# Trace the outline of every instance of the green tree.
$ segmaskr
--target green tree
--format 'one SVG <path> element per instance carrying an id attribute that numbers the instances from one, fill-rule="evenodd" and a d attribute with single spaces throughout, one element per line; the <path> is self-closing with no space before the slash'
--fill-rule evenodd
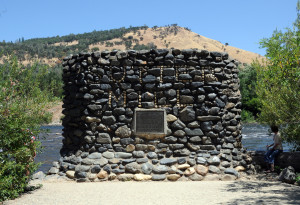
<path id="1" fill-rule="evenodd" d="M 16 57 L 12 57 L 4 65 L 0 65 L 0 152 L 0 202 L 10 198 L 16 198 L 20 193 L 24 192 L 25 187 L 28 185 L 29 174 L 34 172 L 38 166 L 33 160 L 37 148 L 40 142 L 31 140 L 33 136 L 38 136 L 40 129 L 40 123 L 48 121 L 50 116 L 45 113 L 45 111 L 49 102 L 52 98 L 48 91 L 42 91 L 40 88 L 40 83 L 39 79 L 43 78 L 45 72 L 37 72 L 36 67 L 25 67 L 19 64 Z"/>
<path id="2" fill-rule="evenodd" d="M 239 67 L 240 91 L 241 91 L 242 99 L 242 120 L 247 122 L 254 121 L 257 116 L 259 112 L 259 101 L 257 97 L 257 95 L 255 91 L 256 87 L 257 75 L 256 69 L 251 65 L 252 66 Z"/>
<path id="3" fill-rule="evenodd" d="M 263 38 L 260 43 L 261 47 L 266 49 L 267 62 L 261 64 L 257 63 L 255 65 L 257 72 L 257 94 L 261 104 L 261 114 L 258 116 L 263 123 L 281 125 L 284 139 L 294 145 L 294 148 L 300 150 L 300 71 L 300 31 L 299 33 L 300 25 L 300 1 L 297 2 L 297 18 L 292 28 L 287 28 L 284 32 L 282 31 L 275 30 L 271 38 Z"/>

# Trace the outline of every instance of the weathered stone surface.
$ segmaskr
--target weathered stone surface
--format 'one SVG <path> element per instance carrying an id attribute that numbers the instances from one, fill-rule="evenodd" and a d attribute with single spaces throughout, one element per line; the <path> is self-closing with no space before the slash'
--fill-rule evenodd
<path id="1" fill-rule="evenodd" d="M 127 138 L 131 136 L 132 133 L 130 127 L 129 129 L 127 125 L 126 125 L 119 127 L 115 132 L 116 136 L 123 138 Z"/>
<path id="2" fill-rule="evenodd" d="M 220 180 L 225 181 L 234 181 L 237 177 L 233 175 L 227 174 L 226 174 L 220 178 L 222 179 Z"/>
<path id="3" fill-rule="evenodd" d="M 156 159 L 157 158 L 157 154 L 154 152 L 149 152 L 147 155 L 148 158 L 151 159 Z"/>
<path id="4" fill-rule="evenodd" d="M 228 174 L 233 175 L 237 177 L 239 177 L 239 174 L 235 169 L 231 168 L 226 168 L 224 171 L 225 174 Z"/>
<path id="5" fill-rule="evenodd" d="M 145 181 L 153 179 L 152 178 L 152 176 L 151 175 L 139 174 L 135 174 L 134 176 L 134 180 L 137 181 Z"/>
<path id="6" fill-rule="evenodd" d="M 230 163 L 227 161 L 222 161 L 221 164 L 221 166 L 226 168 L 230 167 Z"/>
<path id="7" fill-rule="evenodd" d="M 95 117 L 86 117 L 85 120 L 87 123 L 96 122 L 100 122 L 101 120 L 99 118 Z"/>
<path id="8" fill-rule="evenodd" d="M 94 164 L 97 164 L 101 166 L 102 167 L 108 163 L 108 160 L 105 158 L 100 158 L 102 159 L 98 159 L 94 161 Z"/>
<path id="9" fill-rule="evenodd" d="M 171 175 L 167 175 L 167 179 L 171 181 L 177 181 L 181 176 L 178 174 L 169 174 Z"/>
<path id="10" fill-rule="evenodd" d="M 108 177 L 109 180 L 113 180 L 117 178 L 117 175 L 114 173 L 110 173 Z"/>
<path id="11" fill-rule="evenodd" d="M 221 173 L 219 168 L 213 165 L 210 165 L 208 168 L 209 172 L 219 174 Z"/>
<path id="12" fill-rule="evenodd" d="M 193 129 L 185 128 L 184 130 L 187 135 L 190 136 L 203 136 L 203 133 L 201 129 L 199 128 Z"/>
<path id="13" fill-rule="evenodd" d="M 41 171 L 40 171 L 36 173 L 35 172 L 32 176 L 32 180 L 33 179 L 43 180 L 44 179 L 46 175 Z"/>
<path id="14" fill-rule="evenodd" d="M 197 165 L 195 168 L 196 172 L 201 175 L 204 176 L 208 173 L 208 167 L 201 165 Z"/>
<path id="15" fill-rule="evenodd" d="M 85 172 L 89 171 L 90 167 L 91 166 L 82 165 L 78 165 L 75 167 L 75 171 L 78 172 Z"/>
<path id="16" fill-rule="evenodd" d="M 221 179 L 220 175 L 216 174 L 209 174 L 205 176 L 204 181 L 219 181 Z"/>
<path id="17" fill-rule="evenodd" d="M 203 122 L 208 121 L 217 121 L 221 120 L 221 117 L 217 116 L 197 116 L 197 118 L 198 120 Z"/>
<path id="18" fill-rule="evenodd" d="M 91 166 L 91 173 L 99 173 L 101 169 L 100 165 L 93 165 L 95 166 Z"/>
<path id="19" fill-rule="evenodd" d="M 181 170 L 184 170 L 190 167 L 190 165 L 188 164 L 180 164 L 180 166 L 179 164 L 177 168 Z"/>
<path id="20" fill-rule="evenodd" d="M 135 150 L 135 146 L 132 144 L 130 144 L 126 146 L 126 152 L 133 152 Z"/>
<path id="21" fill-rule="evenodd" d="M 134 175 L 132 174 L 121 174 L 117 176 L 117 179 L 120 181 L 129 181 L 133 179 L 134 177 Z"/>
<path id="22" fill-rule="evenodd" d="M 92 159 L 100 159 L 101 157 L 101 153 L 94 152 L 94 153 L 88 155 L 87 158 Z"/>
<path id="23" fill-rule="evenodd" d="M 245 167 L 241 166 L 237 166 L 236 168 L 235 166 L 235 170 L 238 172 L 245 171 Z M 226 161 L 225 160 L 225 162 L 226 162 Z M 225 167 L 225 166 L 224 165 L 224 167 Z"/>
<path id="24" fill-rule="evenodd" d="M 174 122 L 173 123 L 171 127 L 174 129 L 178 129 L 176 130 L 183 129 L 187 126 L 182 122 L 183 121 L 177 120 Z"/>
<path id="25" fill-rule="evenodd" d="M 139 173 L 141 172 L 141 168 L 139 164 L 135 162 L 131 162 L 133 163 L 129 163 L 125 165 L 125 171 L 131 173 Z"/>
<path id="26" fill-rule="evenodd" d="M 173 165 L 177 163 L 177 159 L 168 158 L 164 158 L 160 160 L 160 164 L 162 165 L 166 165 L 169 166 Z"/>
<path id="27" fill-rule="evenodd" d="M 184 137 L 186 133 L 184 133 L 186 132 L 182 130 L 178 130 L 174 132 L 174 136 L 179 137 Z"/>
<path id="28" fill-rule="evenodd" d="M 115 117 L 113 116 L 103 116 L 102 119 L 103 124 L 110 125 L 114 124 L 116 121 Z"/>
<path id="29" fill-rule="evenodd" d="M 164 174 L 156 174 L 152 175 L 152 180 L 155 181 L 161 181 L 166 179 L 166 175 Z"/>
<path id="30" fill-rule="evenodd" d="M 205 178 L 204 177 L 196 173 L 193 174 L 188 177 L 188 178 L 193 181 L 201 181 Z"/>
<path id="31" fill-rule="evenodd" d="M 102 170 L 97 174 L 97 177 L 100 179 L 107 179 L 108 177 L 108 173 L 106 171 Z"/>
<path id="32" fill-rule="evenodd" d="M 291 166 L 290 166 L 286 168 L 282 171 L 281 172 L 279 176 L 279 180 L 285 182 L 285 183 L 294 184 L 296 180 L 296 178 L 295 169 Z"/>
<path id="33" fill-rule="evenodd" d="M 133 151 L 132 154 L 134 158 L 143 158 L 145 154 L 143 151 Z"/>
<path id="34" fill-rule="evenodd" d="M 184 122 L 190 122 L 194 120 L 195 120 L 196 116 L 195 117 L 195 112 L 193 108 L 194 107 L 188 106 L 186 107 L 178 113 L 180 114 L 180 119 Z"/>
<path id="35" fill-rule="evenodd" d="M 177 120 L 177 117 L 171 114 L 169 114 L 166 116 L 167 122 L 173 122 Z"/>
<path id="36" fill-rule="evenodd" d="M 149 163 L 146 163 L 142 165 L 141 168 L 141 169 L 143 173 L 148 175 L 149 174 L 151 173 L 153 169 L 153 165 Z"/>
<path id="37" fill-rule="evenodd" d="M 197 157 L 196 160 L 197 165 L 198 164 L 202 164 L 203 165 L 207 164 L 207 160 L 205 158 L 201 157 Z"/>
<path id="38" fill-rule="evenodd" d="M 75 177 L 75 171 L 69 170 L 66 172 L 66 176 L 71 179 L 74 179 Z"/>
<path id="39" fill-rule="evenodd" d="M 110 159 L 114 158 L 114 153 L 112 152 L 107 152 L 109 151 L 102 153 L 102 156 L 108 159 Z"/>
<path id="40" fill-rule="evenodd" d="M 220 158 L 216 156 L 214 156 L 212 157 L 207 160 L 208 164 L 218 166 L 220 163 Z"/>
<path id="41" fill-rule="evenodd" d="M 159 166 L 155 166 L 153 169 L 153 173 L 158 174 L 163 174 L 167 172 L 168 172 L 168 167 L 164 165 L 157 165 Z"/>
<path id="42" fill-rule="evenodd" d="M 111 139 L 108 133 L 99 133 L 97 139 L 96 138 L 97 143 L 104 144 L 109 144 L 111 143 Z"/>
<path id="43" fill-rule="evenodd" d="M 81 164 L 86 165 L 92 165 L 94 163 L 94 159 L 84 158 L 81 163 Z"/>
<path id="44" fill-rule="evenodd" d="M 186 169 L 184 173 L 184 175 L 189 176 L 195 173 L 195 171 L 194 167 L 190 167 Z"/>
<path id="45" fill-rule="evenodd" d="M 118 152 L 116 152 L 115 155 L 116 158 L 120 158 L 127 159 L 132 157 L 132 153 Z"/>
<path id="46" fill-rule="evenodd" d="M 59 171 L 59 169 L 55 167 L 51 167 L 49 171 L 48 170 L 48 174 L 57 174 Z"/>

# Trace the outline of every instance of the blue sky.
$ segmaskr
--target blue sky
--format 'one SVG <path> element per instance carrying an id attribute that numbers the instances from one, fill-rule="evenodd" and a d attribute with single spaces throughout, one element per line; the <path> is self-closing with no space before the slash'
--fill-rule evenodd
<path id="1" fill-rule="evenodd" d="M 42 37 L 60 36 L 72 33 L 77 34 L 91 31 L 133 26 L 141 26 L 145 24 L 150 27 L 157 25 L 162 26 L 176 23 L 180 26 L 189 28 L 194 32 L 199 34 L 242 49 L 258 53 L 264 55 L 265 51 L 259 48 L 258 42 L 265 37 L 270 37 L 276 28 L 282 30 L 287 27 L 291 27 L 296 18 L 296 6 L 297 0 L 215 0 L 211 1 L 207 0 L 150 0 L 146 1 L 140 0 L 83 0 L 0 0 L 0 41 L 14 41 L 22 36 L 26 39 Z"/>

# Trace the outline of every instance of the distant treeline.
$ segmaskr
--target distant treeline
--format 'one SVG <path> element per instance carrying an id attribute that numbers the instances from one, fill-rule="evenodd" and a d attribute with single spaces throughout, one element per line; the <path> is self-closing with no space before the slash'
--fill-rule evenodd
<path id="1" fill-rule="evenodd" d="M 112 47 L 115 45 L 125 45 L 126 49 L 133 49 L 138 50 L 155 48 L 156 46 L 152 43 L 148 43 L 147 45 L 139 44 L 139 41 L 143 40 L 140 30 L 145 30 L 149 28 L 149 27 L 145 25 L 143 26 L 134 27 L 130 26 L 129 28 L 122 27 L 122 28 L 106 30 L 102 31 L 96 31 L 80 34 L 71 34 L 64 36 L 60 36 L 44 38 L 37 38 L 26 40 L 25 41 L 23 37 L 16 40 L 16 42 L 0 42 L 0 57 L 8 55 L 14 53 L 19 60 L 23 60 L 30 58 L 61 58 L 68 55 L 72 53 L 85 52 L 89 51 L 89 45 L 99 43 L 108 47 Z M 166 25 L 168 33 L 172 33 L 177 34 L 179 28 L 176 24 Z M 139 39 L 134 39 L 132 35 L 124 39 L 124 35 L 131 32 L 137 33 L 137 36 L 140 36 Z M 71 45 L 59 44 L 62 43 L 70 43 L 78 40 L 78 44 Z M 117 38 L 122 39 L 113 43 L 108 41 Z M 97 51 L 99 48 L 94 48 L 90 51 Z M 157 29 L 159 26 L 153 26 L 152 29 Z M 166 34 L 159 36 L 163 39 Z M 190 30 L 188 27 L 184 29 Z M 58 45 L 54 44 L 58 43 Z"/>

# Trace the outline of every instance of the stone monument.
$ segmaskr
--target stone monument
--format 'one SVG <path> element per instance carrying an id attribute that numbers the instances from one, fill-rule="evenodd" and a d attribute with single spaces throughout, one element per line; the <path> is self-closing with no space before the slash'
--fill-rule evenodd
<path id="1" fill-rule="evenodd" d="M 190 180 L 217 179 L 236 179 L 239 175 L 238 171 L 243 171 L 251 169 L 251 160 L 247 160 L 247 155 L 241 144 L 241 108 L 237 62 L 229 58 L 227 53 L 213 52 L 191 49 L 182 50 L 176 49 L 150 49 L 152 50 L 106 51 L 91 53 L 81 53 L 64 58 L 63 65 L 64 94 L 63 145 L 59 162 L 59 168 L 62 173 L 78 181 L 127 180 L 177 180 L 181 178 Z"/>

